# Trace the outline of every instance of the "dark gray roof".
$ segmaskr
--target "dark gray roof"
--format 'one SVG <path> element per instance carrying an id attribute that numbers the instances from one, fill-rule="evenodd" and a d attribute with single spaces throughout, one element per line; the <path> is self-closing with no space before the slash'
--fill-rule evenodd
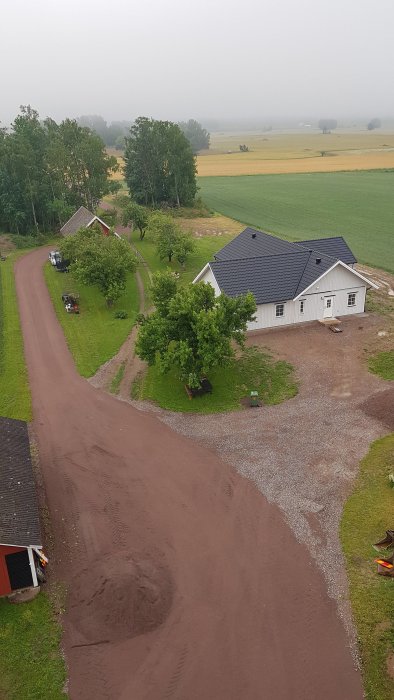
<path id="1" fill-rule="evenodd" d="M 32 468 L 29 439 L 26 422 L 17 420 L 0 418 L 0 544 L 6 544 L 20 546 L 41 546 L 42 543 L 35 483 Z"/>
<path id="2" fill-rule="evenodd" d="M 210 265 L 221 290 L 229 296 L 234 297 L 250 291 L 254 294 L 257 304 L 286 301 L 292 299 L 328 269 L 336 261 L 331 259 L 321 260 L 321 264 L 316 264 L 316 255 L 307 251 L 296 252 L 293 248 L 293 253 L 236 260 L 213 261 Z M 303 287 L 301 281 L 306 281 Z"/>
<path id="3" fill-rule="evenodd" d="M 357 261 L 351 250 L 342 236 L 337 237 L 332 237 L 302 241 L 298 241 L 296 245 L 302 246 L 308 249 L 313 249 L 318 250 L 322 253 L 343 261 L 346 264 L 355 264 Z"/>
<path id="4" fill-rule="evenodd" d="M 357 261 L 342 237 L 305 241 L 297 243 L 291 243 L 266 233 L 247 228 L 216 254 L 215 259 L 210 265 L 221 290 L 232 297 L 251 291 L 254 295 L 258 304 L 286 301 L 294 298 L 300 294 L 339 260 L 349 264 Z"/>
<path id="5" fill-rule="evenodd" d="M 226 260 L 239 259 L 272 255 L 288 252 L 294 252 L 294 244 L 263 232 L 248 227 L 213 256 L 217 260 Z"/>
<path id="6" fill-rule="evenodd" d="M 295 293 L 293 298 L 304 291 L 308 287 L 323 274 L 334 265 L 337 261 L 336 259 L 323 254 L 320 251 L 312 250 L 308 252 L 308 258 L 302 275 L 300 279 Z"/>
<path id="7" fill-rule="evenodd" d="M 83 206 L 81 206 L 67 222 L 63 226 L 60 230 L 60 233 L 65 236 L 75 234 L 80 228 L 87 227 L 90 222 L 94 219 L 95 215 Z"/>

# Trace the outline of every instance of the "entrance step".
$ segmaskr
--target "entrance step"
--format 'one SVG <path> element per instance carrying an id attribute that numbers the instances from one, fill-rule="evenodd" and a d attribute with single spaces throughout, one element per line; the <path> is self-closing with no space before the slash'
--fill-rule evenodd
<path id="1" fill-rule="evenodd" d="M 319 323 L 320 323 L 326 326 L 336 325 L 341 324 L 341 321 L 338 319 L 334 317 L 329 317 L 331 318 L 327 318 L 319 319 Z"/>

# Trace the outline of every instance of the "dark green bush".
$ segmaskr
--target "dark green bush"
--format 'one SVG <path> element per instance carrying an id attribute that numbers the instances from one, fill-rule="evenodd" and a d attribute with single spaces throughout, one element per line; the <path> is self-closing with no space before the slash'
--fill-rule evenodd
<path id="1" fill-rule="evenodd" d="M 124 310 L 119 310 L 115 312 L 114 317 L 117 319 L 124 319 L 128 318 L 128 313 Z"/>

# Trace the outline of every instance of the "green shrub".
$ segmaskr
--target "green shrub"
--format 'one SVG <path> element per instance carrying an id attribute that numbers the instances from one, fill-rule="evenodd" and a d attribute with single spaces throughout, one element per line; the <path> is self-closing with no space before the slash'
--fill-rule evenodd
<path id="1" fill-rule="evenodd" d="M 124 310 L 119 310 L 115 312 L 114 317 L 117 319 L 124 319 L 128 318 L 128 313 Z"/>

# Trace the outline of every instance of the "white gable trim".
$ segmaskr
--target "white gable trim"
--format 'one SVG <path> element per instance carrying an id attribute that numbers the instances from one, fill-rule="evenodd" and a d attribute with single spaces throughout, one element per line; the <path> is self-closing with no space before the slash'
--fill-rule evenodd
<path id="1" fill-rule="evenodd" d="M 306 288 L 299 293 L 292 301 L 297 301 L 300 297 L 307 293 L 310 288 L 314 286 L 323 278 L 336 267 L 339 265 L 343 267 L 356 276 L 366 282 L 368 286 L 378 289 L 380 287 L 374 283 L 346 264 L 339 260 L 335 263 L 326 271 L 315 280 Z"/>
<path id="2" fill-rule="evenodd" d="M 192 283 L 193 284 L 197 283 L 204 275 L 207 271 L 209 269 L 211 269 L 211 271 L 215 278 L 216 280 L 216 278 L 211 268 L 210 267 L 210 263 L 207 263 L 197 276 L 195 278 Z"/>
<path id="3" fill-rule="evenodd" d="M 103 226 L 109 230 L 110 230 L 110 226 L 109 226 L 102 220 L 97 216 L 94 216 L 90 222 L 86 225 L 86 228 L 90 227 L 95 221 L 96 221 L 100 222 Z"/>

